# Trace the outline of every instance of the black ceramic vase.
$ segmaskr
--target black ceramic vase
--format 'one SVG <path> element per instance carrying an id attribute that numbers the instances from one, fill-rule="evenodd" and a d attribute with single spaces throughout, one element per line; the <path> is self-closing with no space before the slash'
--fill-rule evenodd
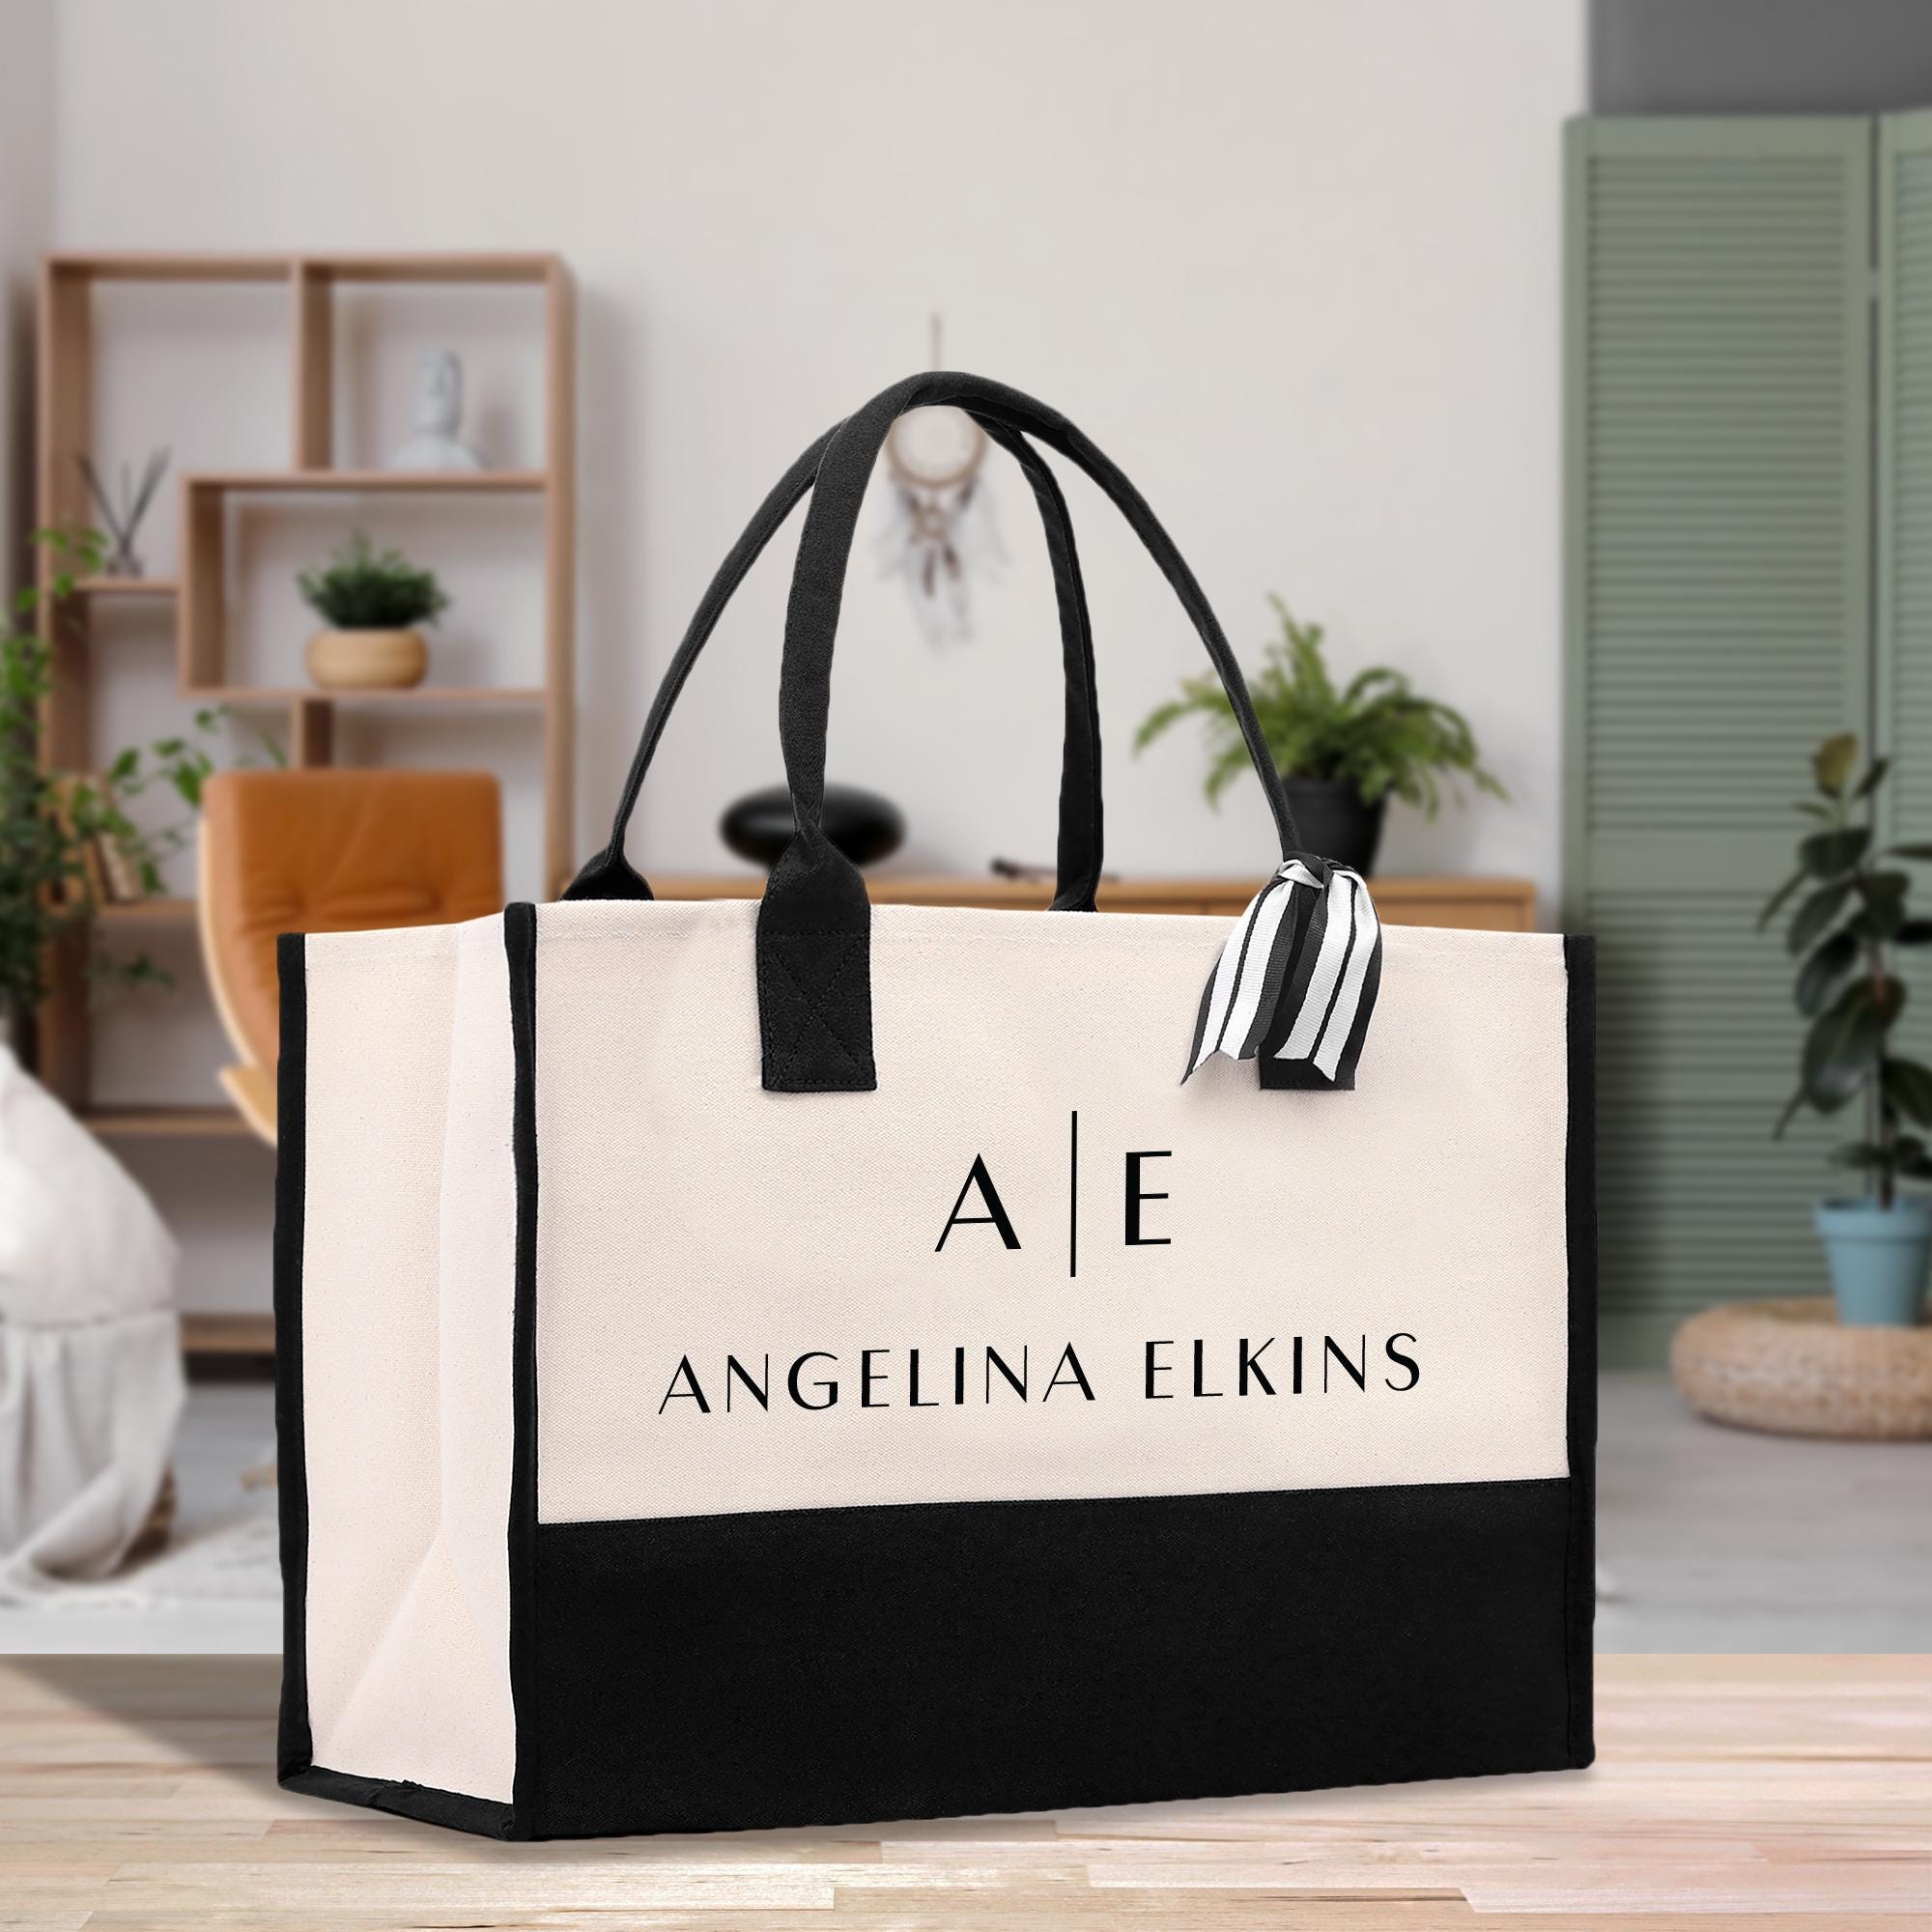
<path id="1" fill-rule="evenodd" d="M 1382 833 L 1386 797 L 1367 805 L 1352 786 L 1339 781 L 1285 777 L 1283 781 L 1302 847 L 1316 855 L 1353 868 L 1364 877 L 1371 875 Z"/>
<path id="2" fill-rule="evenodd" d="M 883 859 L 898 848 L 905 835 L 904 817 L 891 801 L 862 788 L 829 783 L 825 792 L 822 824 L 832 845 L 860 867 Z M 720 833 L 730 851 L 770 870 L 795 835 L 795 822 L 788 789 L 781 784 L 759 789 L 735 801 L 721 818 Z"/>

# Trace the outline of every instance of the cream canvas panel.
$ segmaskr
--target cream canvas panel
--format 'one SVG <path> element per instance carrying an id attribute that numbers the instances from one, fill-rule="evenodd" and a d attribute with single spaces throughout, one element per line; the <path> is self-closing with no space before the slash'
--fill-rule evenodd
<path id="1" fill-rule="evenodd" d="M 306 939 L 308 1047 L 302 1313 L 308 1516 L 307 1681 L 316 1764 L 508 1803 L 516 1759 L 509 1668 L 507 1520 L 512 1454 L 515 1182 L 511 1145 L 513 1066 L 502 922 Z"/>
<path id="2" fill-rule="evenodd" d="M 1220 1061 L 1179 1085 L 1200 993 L 1229 928 L 1224 921 L 879 906 L 870 941 L 878 1092 L 815 1095 L 764 1093 L 753 961 L 755 902 L 557 904 L 539 908 L 536 976 L 539 1507 L 547 1522 L 912 1502 L 1107 1496 L 1557 1477 L 1567 1474 L 1566 974 L 1559 937 L 1389 929 L 1379 1001 L 1353 1094 L 1261 1092 L 1254 1067 Z M 980 1160 L 1016 1248 L 972 1175 Z"/>

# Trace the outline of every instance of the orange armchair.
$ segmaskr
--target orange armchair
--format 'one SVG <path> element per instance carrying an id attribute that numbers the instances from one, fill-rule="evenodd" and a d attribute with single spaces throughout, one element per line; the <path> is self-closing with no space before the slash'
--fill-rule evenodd
<path id="1" fill-rule="evenodd" d="M 206 781 L 200 832 L 200 936 L 215 1007 L 240 1063 L 220 1072 L 220 1084 L 255 1132 L 272 1144 L 276 1131 L 275 1086 L 279 1017 L 275 941 L 281 931 L 325 932 L 455 923 L 494 913 L 502 908 L 500 805 L 497 780 L 485 773 L 399 770 L 316 769 L 222 773 Z"/>

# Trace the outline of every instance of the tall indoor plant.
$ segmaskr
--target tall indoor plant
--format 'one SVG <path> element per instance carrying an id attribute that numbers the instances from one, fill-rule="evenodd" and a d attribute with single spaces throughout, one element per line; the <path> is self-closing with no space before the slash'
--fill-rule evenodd
<path id="1" fill-rule="evenodd" d="M 1799 962 L 1794 1000 L 1808 1025 L 1801 1053 L 1800 1083 L 1773 1131 L 1779 1137 L 1803 1107 L 1830 1117 L 1862 1097 L 1865 1119 L 1864 1137 L 1839 1147 L 1833 1158 L 1865 1177 L 1862 1196 L 1824 1199 L 1814 1210 L 1842 1321 L 1855 1324 L 1912 1324 L 1918 1321 L 1932 1251 L 1932 1201 L 1900 1189 L 1900 1180 L 1932 1179 L 1932 1151 L 1919 1129 L 1932 1127 L 1932 1068 L 1892 1051 L 1892 1035 L 1907 1005 L 1907 987 L 1894 971 L 1893 950 L 1932 947 L 1932 920 L 1908 916 L 1911 875 L 1889 861 L 1932 859 L 1932 844 L 1905 843 L 1878 848 L 1865 818 L 1888 772 L 1888 760 L 1875 758 L 1854 782 L 1860 750 L 1856 736 L 1842 732 L 1825 740 L 1812 758 L 1816 795 L 1796 808 L 1819 825 L 1799 842 L 1797 869 L 1766 905 L 1759 919 L 1760 930 L 1800 892 L 1787 929 L 1787 949 Z"/>
<path id="2" fill-rule="evenodd" d="M 33 1013 L 46 992 L 49 963 L 56 944 L 85 928 L 100 908 L 98 851 L 107 844 L 130 867 L 143 892 L 161 892 L 160 864 L 186 838 L 184 826 L 143 831 L 127 816 L 124 803 L 157 785 L 192 812 L 213 762 L 206 749 L 183 736 L 123 751 L 100 774 L 62 773 L 43 765 L 40 727 L 54 675 L 54 648 L 41 630 L 43 616 L 72 593 L 76 577 L 99 572 L 106 548 L 99 533 L 41 531 L 35 538 L 57 561 L 46 589 L 29 585 L 14 596 L 12 622 L 0 623 L 0 1031 L 31 1065 Z M 97 988 L 166 983 L 167 976 L 145 954 L 110 956 L 96 949 L 88 964 Z M 211 733 L 226 714 L 217 706 L 196 713 L 196 732 Z M 280 763 L 280 749 L 264 737 L 269 756 Z"/>
<path id="3" fill-rule="evenodd" d="M 1379 843 L 1387 800 L 1392 794 L 1435 816 L 1445 781 L 1468 778 L 1478 790 L 1505 798 L 1502 784 L 1483 766 L 1469 724 L 1458 710 L 1415 693 L 1406 675 L 1383 666 L 1365 669 L 1338 688 L 1323 659 L 1321 625 L 1299 623 L 1280 596 L 1269 594 L 1282 633 L 1267 644 L 1262 669 L 1248 680 L 1255 712 L 1288 794 L 1305 846 L 1368 874 Z M 1180 696 L 1156 707 L 1141 724 L 1134 743 L 1137 753 L 1185 717 L 1198 716 L 1207 721 L 1210 756 L 1205 789 L 1211 804 L 1250 761 L 1220 680 L 1206 673 L 1182 680 Z"/>

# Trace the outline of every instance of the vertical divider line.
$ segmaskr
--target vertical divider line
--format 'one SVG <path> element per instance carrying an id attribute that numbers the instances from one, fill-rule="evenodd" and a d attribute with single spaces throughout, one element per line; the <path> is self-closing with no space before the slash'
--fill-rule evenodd
<path id="1" fill-rule="evenodd" d="M 1077 1278 L 1078 1197 L 1078 1110 L 1070 1110 L 1069 1157 L 1069 1278 Z"/>

